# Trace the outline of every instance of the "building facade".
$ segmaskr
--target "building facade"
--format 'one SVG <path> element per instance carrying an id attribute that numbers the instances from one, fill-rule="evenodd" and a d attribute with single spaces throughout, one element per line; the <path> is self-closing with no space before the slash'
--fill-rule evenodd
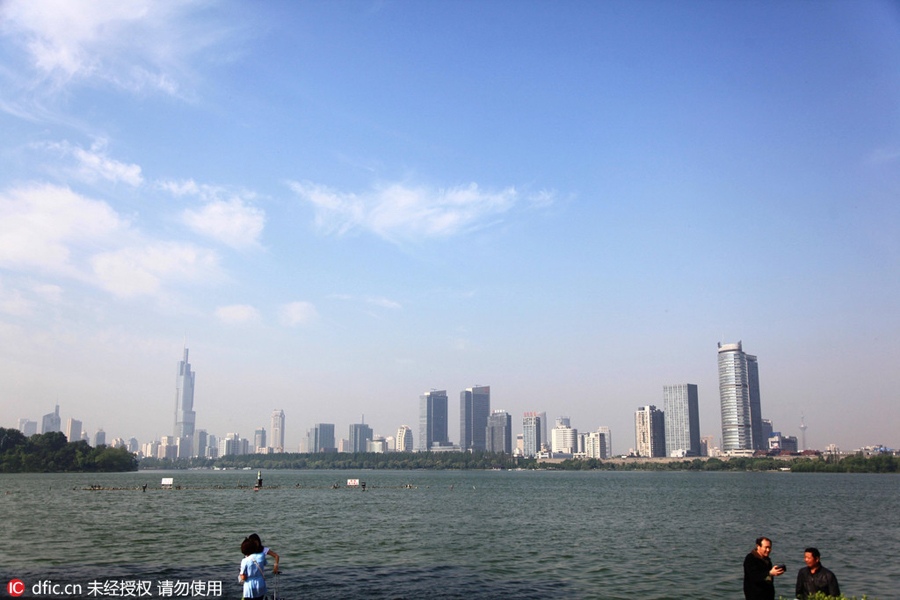
<path id="1" fill-rule="evenodd" d="M 350 424 L 349 429 L 350 451 L 354 453 L 368 452 L 368 442 L 373 439 L 373 430 L 367 424 Z"/>
<path id="2" fill-rule="evenodd" d="M 511 416 L 507 411 L 501 410 L 496 410 L 491 413 L 488 419 L 485 438 L 486 451 L 496 453 L 512 454 L 512 433 Z"/>
<path id="3" fill-rule="evenodd" d="M 67 422 L 65 434 L 68 441 L 71 442 L 79 442 L 82 438 L 82 423 L 80 420 L 69 418 Z"/>
<path id="4" fill-rule="evenodd" d="M 665 427 L 663 411 L 658 410 L 655 405 L 640 407 L 635 413 L 635 451 L 639 457 L 664 457 L 666 453 Z"/>
<path id="5" fill-rule="evenodd" d="M 183 358 L 178 364 L 176 376 L 176 401 L 174 435 L 177 438 L 186 438 L 192 442 L 195 426 L 195 413 L 193 409 L 194 399 L 195 374 L 192 370 L 188 358 L 189 350 L 185 347 Z"/>
<path id="6" fill-rule="evenodd" d="M 490 410 L 490 386 L 473 386 L 460 393 L 460 447 L 463 451 L 472 450 L 486 450 L 486 444 L 485 438 Z"/>
<path id="7" fill-rule="evenodd" d="M 41 433 L 57 432 L 61 432 L 61 420 L 59 414 L 59 405 L 56 405 L 54 413 L 48 413 L 42 417 Z"/>
<path id="8" fill-rule="evenodd" d="M 423 451 L 430 451 L 433 445 L 449 445 L 448 426 L 448 398 L 445 390 L 432 390 L 420 396 L 418 450 Z"/>
<path id="9" fill-rule="evenodd" d="M 334 432 L 334 424 L 328 423 L 317 423 L 309 432 L 307 445 L 307 449 L 309 453 L 330 452 L 335 452 L 337 448 L 336 446 Z"/>
<path id="10" fill-rule="evenodd" d="M 542 421 L 542 413 L 532 412 L 525 412 L 523 419 L 523 456 L 527 458 L 537 456 L 541 449 L 544 442 L 542 435 L 544 427 Z"/>
<path id="11" fill-rule="evenodd" d="M 411 428 L 403 424 L 398 430 L 395 443 L 396 451 L 401 452 L 409 452 L 413 451 L 413 436 Z"/>
<path id="12" fill-rule="evenodd" d="M 742 349 L 742 344 L 739 340 L 736 344 L 718 344 L 718 361 L 719 383 L 722 429 L 722 451 L 765 449 L 767 444 L 763 435 L 760 398 L 758 364 L 756 356 L 746 354 Z"/>
<path id="13" fill-rule="evenodd" d="M 281 409 L 274 409 L 271 418 L 271 425 L 270 429 L 271 435 L 271 446 L 274 453 L 284 453 L 284 444 L 285 434 L 284 430 L 285 424 L 285 412 Z"/>
<path id="14" fill-rule="evenodd" d="M 663 386 L 663 404 L 665 431 L 666 456 L 700 456 L 700 435 L 698 389 L 697 384 L 679 384 Z"/>

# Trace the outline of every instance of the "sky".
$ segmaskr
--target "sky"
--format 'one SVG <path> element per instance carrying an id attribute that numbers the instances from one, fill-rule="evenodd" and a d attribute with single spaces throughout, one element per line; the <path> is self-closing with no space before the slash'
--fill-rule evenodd
<path id="1" fill-rule="evenodd" d="M 0 426 L 15 427 L 20 417 L 38 421 L 58 403 L 62 420 L 80 419 L 88 433 L 150 441 L 173 432 L 176 369 L 186 346 L 196 375 L 196 426 L 219 436 L 269 427 L 272 409 L 284 409 L 287 448 L 296 449 L 314 423 L 334 423 L 339 438 L 361 420 L 386 437 L 408 424 L 417 436 L 419 396 L 432 389 L 448 390 L 450 438 L 458 443 L 458 392 L 474 385 L 491 385 L 492 408 L 508 410 L 518 433 L 525 410 L 567 417 L 580 432 L 610 426 L 615 453 L 634 447 L 634 411 L 661 402 L 663 385 L 698 384 L 702 435 L 721 436 L 716 344 L 737 342 L 759 359 L 762 413 L 785 435 L 797 435 L 803 418 L 809 448 L 900 445 L 900 6 L 896 2 L 418 1 L 265 2 L 5 0 L 0 13 Z"/>

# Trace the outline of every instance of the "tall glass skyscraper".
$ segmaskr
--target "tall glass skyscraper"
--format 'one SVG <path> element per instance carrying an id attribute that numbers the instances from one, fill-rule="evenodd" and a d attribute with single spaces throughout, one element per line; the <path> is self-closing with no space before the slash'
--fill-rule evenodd
<path id="1" fill-rule="evenodd" d="M 195 413 L 193 409 L 195 377 L 188 359 L 189 350 L 185 347 L 183 360 L 179 362 L 176 377 L 176 400 L 174 438 L 187 440 L 186 446 L 190 449 L 195 427 Z"/>
<path id="2" fill-rule="evenodd" d="M 546 413 L 526 412 L 523 418 L 523 456 L 527 458 L 536 456 L 541 450 L 542 445 L 545 441 L 542 436 L 543 429 L 542 416 Z"/>
<path id="3" fill-rule="evenodd" d="M 285 424 L 285 414 L 283 410 L 279 409 L 274 409 L 271 418 L 271 425 L 270 429 L 271 433 L 271 446 L 274 453 L 284 453 L 284 440 L 285 434 L 284 430 Z"/>
<path id="4" fill-rule="evenodd" d="M 490 412 L 490 386 L 474 386 L 460 393 L 460 447 L 462 451 L 473 450 L 485 450 L 486 446 L 485 438 Z"/>
<path id="5" fill-rule="evenodd" d="M 511 416 L 507 411 L 501 410 L 495 410 L 489 417 L 486 429 L 485 444 L 487 452 L 512 454 L 512 433 Z"/>
<path id="6" fill-rule="evenodd" d="M 328 423 L 317 423 L 308 433 L 307 451 L 311 453 L 328 452 L 332 452 L 336 451 L 334 431 L 334 424 Z"/>
<path id="7" fill-rule="evenodd" d="M 373 439 L 373 431 L 370 426 L 363 423 L 359 424 L 351 424 L 349 427 L 349 434 L 351 451 L 356 453 L 368 452 L 367 443 Z"/>
<path id="8" fill-rule="evenodd" d="M 445 390 L 432 390 L 420 396 L 419 426 L 418 447 L 419 451 L 429 451 L 434 443 L 449 445 L 448 426 L 448 398 Z"/>
<path id="9" fill-rule="evenodd" d="M 666 456 L 700 456 L 699 406 L 698 401 L 698 389 L 696 384 L 665 385 L 663 389 Z"/>
<path id="10" fill-rule="evenodd" d="M 763 438 L 760 399 L 758 365 L 756 356 L 749 355 L 743 352 L 741 341 L 734 344 L 718 344 L 718 363 L 722 429 L 722 447 L 723 451 L 764 449 L 767 441 Z"/>

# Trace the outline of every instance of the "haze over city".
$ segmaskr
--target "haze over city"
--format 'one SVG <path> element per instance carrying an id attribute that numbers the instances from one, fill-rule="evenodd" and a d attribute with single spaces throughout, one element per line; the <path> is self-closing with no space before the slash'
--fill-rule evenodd
<path id="1" fill-rule="evenodd" d="M 33 2 L 14 0 L 0 7 L 0 427 L 54 411 L 81 420 L 88 432 L 147 441 L 172 433 L 176 368 L 186 345 L 196 377 L 197 428 L 249 437 L 278 409 L 285 410 L 286 447 L 294 450 L 314 423 L 335 423 L 338 437 L 363 417 L 378 435 L 393 435 L 403 423 L 416 430 L 419 396 L 432 388 L 448 390 L 453 441 L 461 389 L 490 384 L 492 407 L 510 412 L 518 432 L 525 410 L 567 416 L 581 432 L 609 425 L 617 454 L 634 445 L 634 410 L 661 402 L 664 384 L 698 384 L 701 434 L 721 437 L 716 344 L 737 342 L 758 358 L 762 414 L 786 435 L 798 435 L 802 416 L 809 448 L 900 445 L 900 39 L 900 7 L 892 2 L 597 2 L 337 2 L 273 3 Z"/>

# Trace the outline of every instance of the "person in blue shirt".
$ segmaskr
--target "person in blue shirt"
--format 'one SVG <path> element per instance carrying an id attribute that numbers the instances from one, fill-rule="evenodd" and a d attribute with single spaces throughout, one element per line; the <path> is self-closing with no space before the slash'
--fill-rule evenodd
<path id="1" fill-rule="evenodd" d="M 244 556 L 240 569 L 239 580 L 243 585 L 243 600 L 249 600 L 264 599 L 267 590 L 264 572 L 266 561 L 265 555 L 257 543 L 249 538 L 245 538 L 241 545 L 241 551 Z"/>

